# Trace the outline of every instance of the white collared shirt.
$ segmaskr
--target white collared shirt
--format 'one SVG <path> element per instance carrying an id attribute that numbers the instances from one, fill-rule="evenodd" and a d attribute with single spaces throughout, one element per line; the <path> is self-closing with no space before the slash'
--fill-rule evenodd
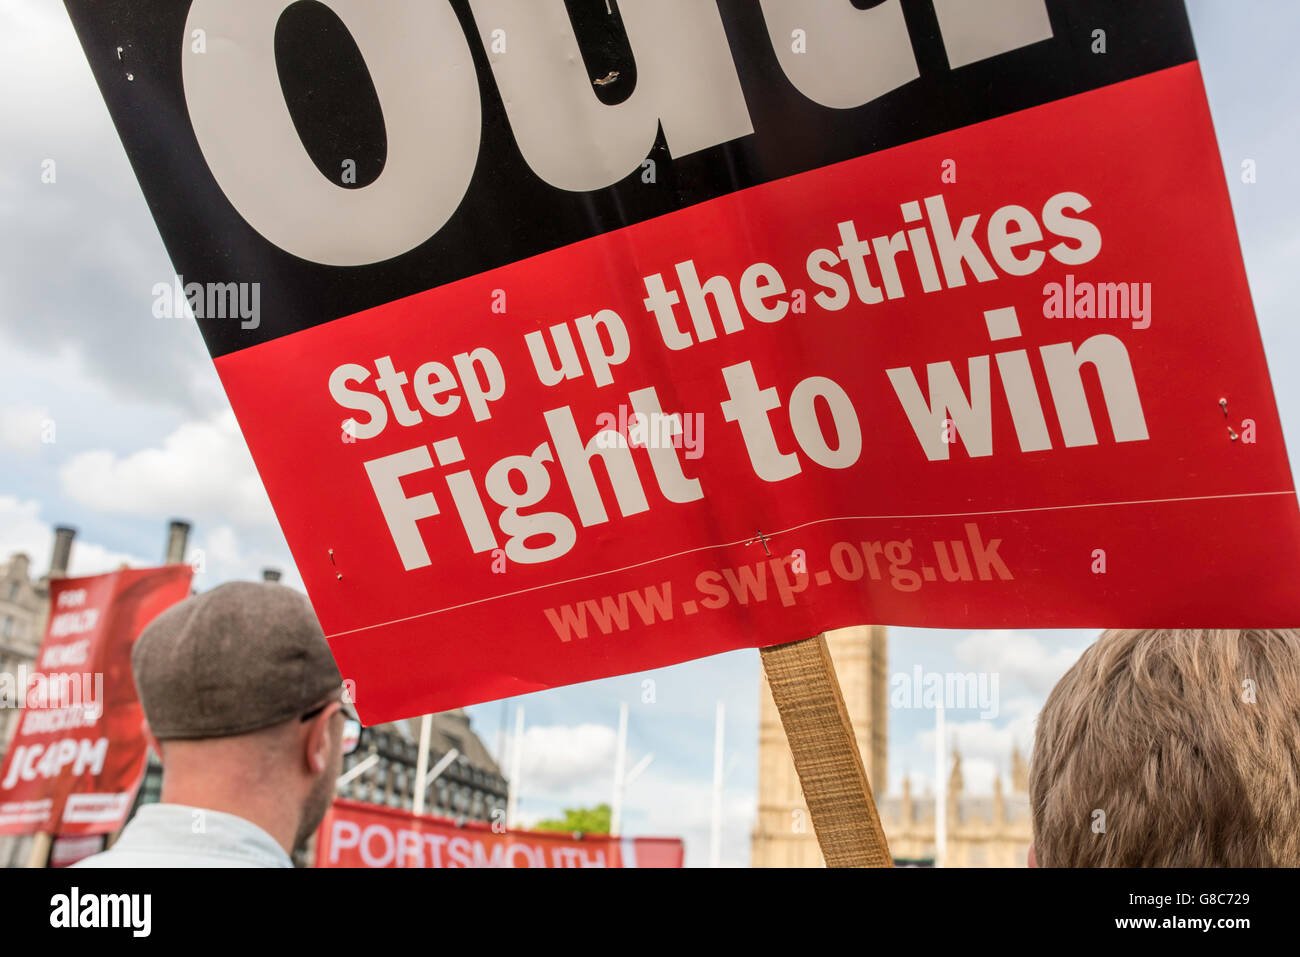
<path id="1" fill-rule="evenodd" d="M 111 849 L 76 862 L 75 867 L 119 868 L 146 867 L 263 867 L 292 868 L 292 861 L 281 846 L 264 830 L 246 819 L 227 813 L 175 804 L 145 804 L 124 828 Z"/>

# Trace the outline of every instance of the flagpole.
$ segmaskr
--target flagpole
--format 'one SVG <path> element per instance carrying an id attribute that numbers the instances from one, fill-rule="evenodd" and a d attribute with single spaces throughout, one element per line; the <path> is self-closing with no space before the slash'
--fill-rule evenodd
<path id="1" fill-rule="evenodd" d="M 521 767 L 522 744 L 524 729 L 524 710 L 522 705 L 517 707 L 514 737 L 511 746 L 511 768 L 508 786 L 506 821 L 507 829 L 513 829 L 515 825 Z"/>
<path id="2" fill-rule="evenodd" d="M 944 707 L 941 701 L 936 707 L 935 809 L 935 867 L 943 867 L 946 855 L 946 840 L 947 780 L 945 772 L 946 736 Z"/>
<path id="3" fill-rule="evenodd" d="M 712 815 L 712 822 L 710 852 L 710 866 L 714 868 L 720 867 L 721 838 L 723 807 L 723 764 L 725 725 L 725 703 L 719 700 L 716 707 Z"/>
<path id="4" fill-rule="evenodd" d="M 425 809 L 425 778 L 427 773 L 429 748 L 431 735 L 432 715 L 426 714 L 422 717 L 416 771 L 414 784 L 413 809 L 414 814 L 419 815 L 423 814 Z"/>
<path id="5" fill-rule="evenodd" d="M 610 835 L 615 836 L 621 833 L 621 822 L 625 785 L 625 780 L 628 714 L 628 707 L 626 703 L 620 703 L 614 774 L 614 787 L 610 821 Z"/>

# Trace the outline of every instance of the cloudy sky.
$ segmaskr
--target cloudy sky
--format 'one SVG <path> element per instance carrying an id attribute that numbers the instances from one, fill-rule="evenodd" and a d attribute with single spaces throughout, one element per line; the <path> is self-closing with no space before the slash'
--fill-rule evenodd
<path id="1" fill-rule="evenodd" d="M 0 107 L 0 519 L 0 557 L 25 550 L 39 569 L 48 564 L 53 524 L 77 526 L 74 574 L 160 561 L 167 518 L 182 517 L 195 523 L 191 544 L 204 555 L 199 588 L 278 567 L 290 584 L 301 584 L 198 333 L 188 321 L 153 318 L 151 287 L 174 273 L 61 4 L 51 0 L 0 0 L 0 77 L 7 92 Z M 495 753 L 503 716 L 512 727 L 517 705 L 525 708 L 521 810 L 526 820 L 609 799 L 619 702 L 630 704 L 629 761 L 653 754 L 651 765 L 627 793 L 626 831 L 684 836 L 691 865 L 707 862 L 715 704 L 725 702 L 727 758 L 723 862 L 745 865 L 755 806 L 759 660 L 757 652 L 744 650 L 643 675 L 620 677 L 470 709 L 477 730 Z M 1300 22 L 1300 7 L 1290 0 L 1190 0 L 1189 7 L 1263 337 L 1289 446 L 1300 448 L 1300 377 L 1288 373 L 1299 354 L 1293 305 L 1300 296 L 1300 137 L 1295 120 L 1300 87 L 1291 46 Z M 980 632 L 891 629 L 889 671 L 987 672 L 999 675 L 998 714 L 984 719 L 976 709 L 949 714 L 948 726 L 961 748 L 968 787 L 983 792 L 1008 771 L 1010 748 L 1031 743 L 1034 717 L 1049 689 L 1092 637 L 1086 632 Z M 897 708 L 890 713 L 890 791 L 909 773 L 917 791 L 931 787 L 934 763 L 933 713 Z M 1257 182 L 1244 185 L 1238 172 L 1244 159 L 1255 160 Z M 55 161 L 56 183 L 40 181 L 46 160 Z"/>

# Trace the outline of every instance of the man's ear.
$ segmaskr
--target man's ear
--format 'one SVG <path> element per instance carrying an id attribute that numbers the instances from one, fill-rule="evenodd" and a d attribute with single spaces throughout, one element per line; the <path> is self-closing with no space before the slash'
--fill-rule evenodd
<path id="1" fill-rule="evenodd" d="M 309 722 L 304 747 L 304 757 L 307 768 L 314 776 L 327 769 L 330 758 L 331 738 L 330 726 L 333 717 L 340 709 L 340 703 L 333 702 Z"/>
<path id="2" fill-rule="evenodd" d="M 1028 853 L 1027 866 L 1030 868 L 1038 868 L 1036 857 L 1034 845 L 1031 843 Z"/>

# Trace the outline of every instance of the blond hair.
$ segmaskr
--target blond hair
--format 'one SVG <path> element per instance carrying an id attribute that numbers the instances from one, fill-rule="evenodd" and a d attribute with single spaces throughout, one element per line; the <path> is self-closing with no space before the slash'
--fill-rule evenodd
<path id="1" fill-rule="evenodd" d="M 1030 792 L 1036 860 L 1042 866 L 1300 866 L 1300 630 L 1131 630 L 1104 632 L 1055 686 L 1039 715 L 1031 765 Z"/>

